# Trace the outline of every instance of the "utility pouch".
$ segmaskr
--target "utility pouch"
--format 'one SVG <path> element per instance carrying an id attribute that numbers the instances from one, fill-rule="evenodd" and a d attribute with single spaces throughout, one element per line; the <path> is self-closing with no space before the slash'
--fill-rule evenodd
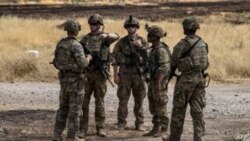
<path id="1" fill-rule="evenodd" d="M 187 72 L 191 71 L 192 67 L 193 69 L 193 64 L 191 58 L 192 57 L 187 57 L 180 59 L 179 63 L 177 67 L 180 72 Z"/>
<path id="2" fill-rule="evenodd" d="M 114 58 L 113 54 L 110 52 L 108 53 L 107 62 L 109 63 L 113 62 Z"/>
<path id="3" fill-rule="evenodd" d="M 109 50 L 109 47 L 105 45 L 102 45 L 101 48 L 100 55 L 100 59 L 101 57 L 102 61 L 108 61 L 109 57 L 109 52 L 110 54 Z"/>

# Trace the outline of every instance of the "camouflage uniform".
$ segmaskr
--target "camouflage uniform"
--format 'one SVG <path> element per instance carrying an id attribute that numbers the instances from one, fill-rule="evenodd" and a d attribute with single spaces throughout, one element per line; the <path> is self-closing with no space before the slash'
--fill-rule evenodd
<path id="1" fill-rule="evenodd" d="M 77 41 L 75 37 L 69 37 L 61 40 L 57 45 L 55 53 L 55 58 L 53 61 L 53 63 L 57 69 L 59 69 L 60 93 L 59 102 L 60 100 L 59 108 L 56 115 L 56 120 L 54 128 L 54 140 L 61 140 L 61 135 L 67 123 L 68 132 L 67 137 L 69 139 L 75 139 L 76 133 L 78 132 L 79 124 L 79 116 L 84 93 L 83 85 L 85 77 L 83 73 L 82 73 L 89 63 L 87 59 L 85 59 L 85 54 L 83 48 L 79 42 Z M 80 24 L 72 20 L 68 20 L 70 21 L 65 22 L 65 31 L 71 31 L 72 27 L 75 31 L 77 26 L 77 30 L 80 30 Z"/>
<path id="2" fill-rule="evenodd" d="M 91 98 L 91 95 L 94 94 L 96 107 L 95 110 L 95 116 L 96 128 L 97 130 L 102 129 L 104 128 L 105 120 L 104 98 L 105 95 L 107 91 L 107 87 L 106 80 L 107 80 L 103 75 L 100 70 L 96 65 L 95 62 L 91 61 L 86 74 L 87 74 L 87 82 L 85 86 L 85 92 L 82 108 L 84 114 L 83 115 L 81 119 L 80 126 L 80 130 L 82 130 L 86 133 L 88 129 L 89 113 L 89 106 Z M 104 39 L 99 39 L 98 36 L 104 32 L 100 32 L 99 34 L 93 34 L 90 32 L 82 38 L 81 43 L 83 45 L 87 48 L 94 54 L 100 57 L 105 64 L 105 68 L 109 70 L 109 63 L 111 60 L 111 56 L 109 47 L 112 43 L 116 41 L 116 39 L 112 39 L 108 37 Z M 101 25 L 103 25 L 103 21 L 101 19 Z M 90 20 L 92 16 L 88 19 L 90 23 Z"/>
<path id="3" fill-rule="evenodd" d="M 166 130 L 168 128 L 168 124 L 169 120 L 167 112 L 167 101 L 168 103 L 167 89 L 168 77 L 170 69 L 170 57 L 169 53 L 166 48 L 169 48 L 164 43 L 160 43 L 158 46 L 151 50 L 149 58 L 150 70 L 150 74 L 151 78 L 149 88 L 148 94 L 149 106 L 150 111 L 153 116 L 153 124 L 160 124 L 162 129 Z M 159 95 L 155 94 L 155 86 L 156 80 L 158 73 L 162 73 L 166 74 L 165 78 L 162 83 L 160 93 Z M 159 96 L 160 94 L 160 97 L 156 97 Z"/>
<path id="4" fill-rule="evenodd" d="M 168 47 L 165 43 L 161 42 L 160 43 L 160 38 L 162 38 L 165 34 L 161 27 L 157 26 L 153 26 L 147 27 L 148 33 L 148 38 L 150 38 L 149 36 L 153 37 L 158 40 L 157 41 L 157 45 L 153 45 L 149 55 L 150 80 L 148 93 L 149 107 L 150 111 L 153 116 L 153 118 L 152 122 L 154 125 L 152 130 L 148 133 L 144 134 L 144 136 L 159 136 L 159 128 L 161 127 L 162 131 L 167 131 L 169 120 L 167 112 L 167 104 L 168 100 L 167 91 L 168 79 L 170 72 L 170 52 Z M 157 87 L 158 78 L 161 73 L 164 77 L 161 83 L 161 86 L 159 92 L 157 90 L 156 91 Z"/>
<path id="5" fill-rule="evenodd" d="M 135 40 L 141 40 L 143 45 L 143 47 L 136 47 L 132 45 L 129 36 L 125 36 L 118 41 L 113 50 L 114 58 L 115 61 L 113 65 L 115 65 L 119 66 L 119 73 L 118 73 L 120 80 L 118 87 L 117 95 L 119 99 L 118 116 L 118 125 L 125 127 L 127 123 L 126 120 L 128 113 L 128 109 L 127 107 L 130 95 L 131 95 L 131 90 L 134 97 L 134 114 L 136 118 L 135 124 L 137 128 L 138 127 L 144 123 L 143 102 L 144 99 L 146 94 L 146 88 L 144 80 L 138 73 L 132 59 L 135 59 L 131 57 L 132 53 L 132 49 L 130 48 L 135 48 L 139 55 L 143 58 L 145 62 L 148 55 L 147 54 L 146 47 L 147 49 L 147 44 L 144 38 L 140 36 L 137 36 Z M 146 69 L 145 68 L 145 63 L 144 64 L 140 64 L 140 70 Z"/>
<path id="6" fill-rule="evenodd" d="M 207 44 L 199 37 L 194 34 L 188 35 L 178 43 L 174 48 L 172 56 L 172 67 L 175 71 L 177 67 L 181 74 L 181 75 L 177 77 L 177 80 L 174 91 L 173 107 L 171 121 L 171 131 L 168 141 L 180 141 L 181 135 L 183 130 L 183 126 L 185 118 L 185 115 L 188 104 L 190 105 L 190 109 L 191 115 L 193 119 L 194 137 L 193 141 L 203 141 L 202 137 L 204 136 L 205 128 L 205 123 L 203 119 L 203 110 L 206 104 L 205 97 L 205 80 L 203 75 L 204 71 L 208 66 L 208 55 L 207 57 L 208 51 Z M 184 30 L 187 30 L 189 25 L 192 26 L 189 28 L 195 30 L 199 28 L 198 22 L 192 17 L 188 17 L 183 22 Z M 193 45 L 196 45 L 192 48 L 188 53 L 188 49 Z M 186 57 L 182 55 L 187 54 Z"/>

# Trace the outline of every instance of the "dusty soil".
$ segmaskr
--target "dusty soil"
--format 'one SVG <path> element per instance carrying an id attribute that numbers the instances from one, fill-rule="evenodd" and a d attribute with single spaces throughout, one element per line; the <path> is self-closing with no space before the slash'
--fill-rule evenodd
<path id="1" fill-rule="evenodd" d="M 106 17 L 115 18 L 123 18 L 129 15 L 133 15 L 141 19 L 145 19 L 154 21 L 157 20 L 164 20 L 166 19 L 184 17 L 190 15 L 202 15 L 219 14 L 223 12 L 238 12 L 236 13 L 249 12 L 250 10 L 250 1 L 246 0 L 230 0 L 226 1 L 219 1 L 213 2 L 209 1 L 205 2 L 177 2 L 155 3 L 149 3 L 145 5 L 141 3 L 136 4 L 118 5 L 90 5 L 68 4 L 55 4 L 51 5 L 39 4 L 17 5 L 0 5 L 0 15 L 14 15 L 24 17 L 31 17 L 44 18 L 59 17 L 63 18 L 68 17 L 86 17 L 92 14 L 99 13 Z"/>
<path id="2" fill-rule="evenodd" d="M 58 106 L 59 86 L 57 83 L 8 83 L 2 82 L 0 85 L 0 141 L 44 141 L 51 140 L 56 110 Z M 205 109 L 206 132 L 205 141 L 220 141 L 227 137 L 242 135 L 250 135 L 250 81 L 248 81 L 232 84 L 214 84 L 207 88 L 207 92 L 206 96 L 207 100 L 207 105 Z M 142 135 L 145 132 L 140 132 L 134 131 L 133 101 L 133 97 L 130 98 L 129 107 L 128 126 L 124 132 L 119 132 L 116 128 L 116 123 L 118 100 L 116 96 L 116 89 L 109 86 L 107 94 L 105 98 L 105 105 L 107 117 L 106 120 L 106 129 L 108 134 L 108 138 L 100 138 L 95 136 L 94 109 L 94 100 L 92 97 L 90 108 L 90 128 L 88 134 L 87 140 L 93 141 L 98 140 L 128 140 L 132 141 L 157 140 L 161 140 L 161 138 L 143 138 Z M 184 132 L 182 137 L 183 141 L 192 141 L 192 122 L 188 109 L 184 128 Z M 151 120 L 151 116 L 148 109 L 148 101 L 146 97 L 144 106 L 145 114 L 145 126 L 148 131 L 152 127 Z M 170 84 L 169 96 L 170 100 L 168 106 L 169 115 L 171 116 L 173 92 L 173 84 Z"/>

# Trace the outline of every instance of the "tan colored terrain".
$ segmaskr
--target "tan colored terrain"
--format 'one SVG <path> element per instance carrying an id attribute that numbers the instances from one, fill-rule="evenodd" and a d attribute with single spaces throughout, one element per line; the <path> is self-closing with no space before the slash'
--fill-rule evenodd
<path id="1" fill-rule="evenodd" d="M 55 111 L 58 106 L 58 100 L 59 88 L 58 84 L 54 83 L 0 83 L 0 141 L 47 141 L 51 140 L 55 115 Z M 249 141 L 250 137 L 250 89 L 250 80 L 236 84 L 214 84 L 207 89 L 206 100 L 207 98 L 207 105 L 205 109 L 206 132 L 205 141 L 222 141 L 226 138 L 234 137 L 238 139 L 249 136 L 248 140 L 236 140 L 239 141 Z M 105 98 L 106 116 L 106 129 L 108 134 L 108 138 L 99 138 L 95 136 L 94 111 L 94 101 L 92 97 L 90 108 L 90 128 L 88 134 L 87 140 L 92 141 L 102 140 L 111 141 L 120 141 L 124 140 L 133 141 L 141 141 L 162 140 L 159 138 L 146 138 L 142 137 L 143 132 L 134 131 L 133 101 L 131 96 L 129 104 L 128 126 L 124 132 L 119 132 L 116 127 L 117 119 L 118 98 L 116 96 L 116 89 L 109 86 L 107 94 Z M 186 121 L 185 119 L 184 133 L 182 137 L 183 141 L 192 141 L 192 121 L 188 110 Z M 145 126 L 148 131 L 152 127 L 151 118 L 148 107 L 148 101 L 145 97 L 144 112 L 145 110 Z M 173 84 L 170 85 L 168 107 L 169 115 L 171 115 L 172 103 Z M 236 141 L 234 140 L 226 140 L 229 141 Z"/>

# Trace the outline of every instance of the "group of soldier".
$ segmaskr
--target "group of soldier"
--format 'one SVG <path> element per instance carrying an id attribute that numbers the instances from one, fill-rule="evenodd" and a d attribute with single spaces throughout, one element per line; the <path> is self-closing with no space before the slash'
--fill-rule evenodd
<path id="1" fill-rule="evenodd" d="M 174 90 L 173 106 L 169 136 L 163 136 L 162 140 L 167 141 L 180 141 L 187 107 L 189 103 L 194 129 L 194 141 L 203 141 L 203 138 L 205 130 L 203 118 L 203 109 L 206 105 L 205 98 L 205 89 L 206 85 L 204 72 L 208 66 L 208 49 L 207 45 L 200 37 L 195 34 L 197 29 L 200 27 L 198 21 L 193 17 L 186 18 L 182 21 L 185 37 L 175 45 L 171 56 L 168 45 L 160 40 L 167 34 L 162 28 L 156 25 L 150 26 L 146 25 L 147 35 L 147 41 L 141 36 L 136 33 L 140 27 L 139 20 L 131 15 L 124 23 L 124 27 L 127 31 L 127 35 L 119 39 L 119 34 L 104 32 L 104 23 L 102 17 L 98 14 L 94 14 L 88 18 L 88 23 L 91 31 L 78 42 L 76 38 L 82 26 L 75 20 L 67 20 L 63 25 L 64 30 L 67 31 L 68 36 L 60 41 L 57 45 L 55 52 L 55 57 L 52 63 L 59 70 L 60 90 L 60 102 L 55 121 L 53 141 L 61 141 L 63 132 L 67 125 L 67 141 L 83 140 L 87 134 L 88 130 L 89 112 L 89 106 L 92 93 L 95 98 L 95 119 L 97 135 L 103 138 L 107 136 L 104 129 L 105 119 L 104 98 L 107 91 L 107 87 L 106 80 L 110 81 L 108 72 L 111 63 L 113 67 L 113 74 L 114 82 L 118 85 L 117 96 L 119 100 L 118 113 L 117 111 L 118 121 L 117 126 L 118 130 L 122 131 L 126 128 L 128 111 L 128 102 L 132 91 L 134 99 L 135 130 L 141 131 L 145 131 L 143 125 L 144 121 L 143 102 L 146 95 L 148 96 L 149 104 L 149 110 L 153 117 L 152 121 L 153 125 L 152 130 L 143 135 L 157 137 L 167 134 L 169 119 L 167 112 L 167 106 L 168 98 L 167 93 L 169 80 L 174 76 L 178 77 L 176 83 Z M 116 41 L 117 41 L 111 55 L 109 46 Z M 181 74 L 175 75 L 177 69 Z M 148 48 L 148 43 L 152 44 Z"/>

